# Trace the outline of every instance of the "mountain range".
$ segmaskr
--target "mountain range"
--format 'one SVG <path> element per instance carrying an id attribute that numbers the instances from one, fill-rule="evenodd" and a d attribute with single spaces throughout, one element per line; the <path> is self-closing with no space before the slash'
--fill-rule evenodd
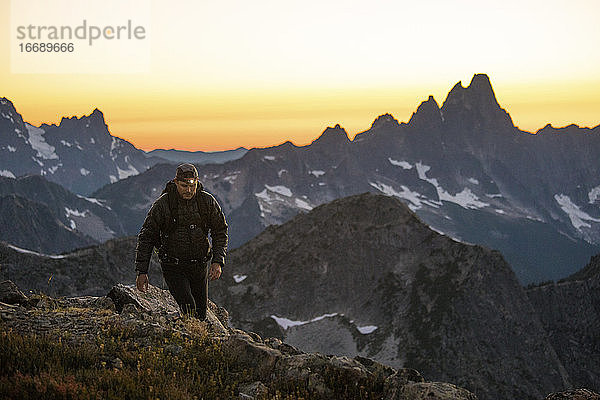
<path id="1" fill-rule="evenodd" d="M 75 193 L 86 195 L 104 185 L 144 171 L 163 159 L 146 157 L 144 152 L 135 148 L 131 143 L 110 134 L 102 112 L 96 108 L 89 116 L 67 118 L 63 117 L 58 125 L 41 124 L 38 128 L 26 122 L 7 98 L 0 98 L 0 151 L 2 155 L 0 174 L 12 178 L 28 174 L 39 174 L 53 182 L 58 183 Z"/>
<path id="2" fill-rule="evenodd" d="M 478 73 L 466 88 L 459 82 L 450 91 L 441 108 L 432 96 L 422 103 L 407 123 L 400 123 L 390 114 L 383 114 L 374 121 L 371 128 L 351 140 L 340 125 L 328 128 L 308 146 L 299 146 L 286 142 L 278 146 L 249 150 L 243 157 L 220 164 L 199 165 L 202 183 L 221 203 L 230 225 L 230 244 L 232 248 L 240 246 L 272 224 L 281 224 L 298 214 L 335 199 L 368 191 L 390 195 L 401 199 L 430 226 L 452 238 L 467 243 L 476 243 L 501 251 L 522 283 L 561 279 L 574 272 L 600 251 L 600 180 L 600 166 L 596 158 L 600 151 L 600 125 L 592 129 L 571 125 L 562 129 L 547 126 L 535 133 L 521 131 L 514 125 L 510 116 L 498 103 L 488 77 Z M 140 173 L 101 187 L 98 183 L 93 194 L 77 192 L 101 202 L 115 212 L 126 234 L 136 234 L 150 205 L 174 173 L 174 165 L 159 163 L 144 171 L 144 167 L 132 165 Z M 0 138 L 0 151 L 39 164 L 26 155 L 45 147 L 21 133 L 9 129 Z M 41 136 L 49 146 L 62 148 L 60 140 L 82 146 L 86 132 L 80 131 L 62 139 L 55 136 L 68 121 L 83 128 L 89 119 L 100 120 L 101 113 L 95 111 L 91 116 L 79 119 L 64 119 L 58 127 L 41 126 L 45 133 Z M 4 175 L 19 175 L 16 166 L 3 160 L 0 169 Z M 13 108 L 2 123 L 20 121 Z M 118 171 L 104 172 L 103 184 L 109 182 Z M 99 158 L 109 158 L 111 149 L 105 144 Z M 109 169 L 133 170 L 124 164 L 113 165 Z M 18 152 L 15 146 L 18 141 L 30 144 Z M 107 133 L 103 118 L 98 125 Z M 54 175 L 42 168 L 49 180 Z M 119 141 L 106 137 L 106 144 Z M 77 166 L 68 173 L 77 176 Z M 13 106 L 5 99 L 4 108 Z M 48 162 L 59 162 L 49 156 Z"/>
<path id="3" fill-rule="evenodd" d="M 591 129 L 572 126 L 558 129 L 548 126 L 533 134 L 519 130 L 513 123 L 508 113 L 499 106 L 487 75 L 475 75 L 469 86 L 455 85 L 440 108 L 432 96 L 421 104 L 408 123 L 399 123 L 390 113 L 378 117 L 369 129 L 350 140 L 342 126 L 329 127 L 308 146 L 296 146 L 289 141 L 274 147 L 249 150 L 242 158 L 218 165 L 208 164 L 200 167 L 203 186 L 219 199 L 230 223 L 231 247 L 238 247 L 272 224 L 281 224 L 299 213 L 335 199 L 368 191 L 390 195 L 401 199 L 431 227 L 459 241 L 481 244 L 502 252 L 522 283 L 559 279 L 571 274 L 600 250 L 600 179 L 600 167 L 596 155 L 600 153 L 600 126 Z M 143 174 L 98 190 L 92 196 L 104 199 L 114 208 L 121 202 L 120 213 L 134 235 L 141 224 L 148 206 L 173 172 L 170 165 L 156 165 Z M 127 198 L 137 200 L 122 202 L 120 198 L 125 193 Z"/>
<path id="4" fill-rule="evenodd" d="M 156 149 L 145 153 L 150 157 L 158 157 L 176 163 L 190 163 L 198 165 L 213 163 L 222 163 L 240 158 L 249 150 L 243 147 L 238 148 L 233 150 L 211 152 L 195 151 L 195 152 L 172 149 L 167 150 L 163 149 Z"/>

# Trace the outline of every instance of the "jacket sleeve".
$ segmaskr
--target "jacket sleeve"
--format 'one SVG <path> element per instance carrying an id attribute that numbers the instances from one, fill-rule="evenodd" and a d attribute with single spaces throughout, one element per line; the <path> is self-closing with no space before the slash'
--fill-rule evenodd
<path id="1" fill-rule="evenodd" d="M 226 222 L 225 217 L 218 203 L 212 195 L 209 198 L 210 209 L 209 220 L 209 226 L 212 243 L 212 262 L 220 264 L 223 268 L 225 264 L 225 259 L 227 250 L 228 238 L 228 226 Z"/>
<path id="2" fill-rule="evenodd" d="M 149 264 L 154 246 L 155 247 L 160 247 L 160 213 L 161 207 L 158 201 L 158 199 L 152 206 L 145 219 L 137 238 L 135 262 L 135 269 L 138 273 L 147 273 L 149 268 Z"/>

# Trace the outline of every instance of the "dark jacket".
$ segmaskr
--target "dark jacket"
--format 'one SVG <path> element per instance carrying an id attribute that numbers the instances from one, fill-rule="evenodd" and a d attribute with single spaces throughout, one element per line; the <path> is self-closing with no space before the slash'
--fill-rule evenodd
<path id="1" fill-rule="evenodd" d="M 191 200 L 185 200 L 179 196 L 175 189 L 163 194 L 154 202 L 147 215 L 138 236 L 136 251 L 135 268 L 138 273 L 147 273 L 153 248 L 159 249 L 159 253 L 183 260 L 198 259 L 203 259 L 208 255 L 210 248 L 207 235 L 210 234 L 212 242 L 212 262 L 224 266 L 228 240 L 227 231 L 228 227 L 223 213 L 218 203 L 212 195 L 202 190 L 203 186 L 199 185 L 195 195 Z M 171 216 L 169 201 L 169 196 L 177 197 L 176 216 Z M 198 208 L 199 202 L 204 205 L 202 212 Z M 198 202 L 196 197 L 203 196 Z M 176 217 L 177 223 L 171 222 Z M 175 198 L 171 197 L 171 202 Z"/>

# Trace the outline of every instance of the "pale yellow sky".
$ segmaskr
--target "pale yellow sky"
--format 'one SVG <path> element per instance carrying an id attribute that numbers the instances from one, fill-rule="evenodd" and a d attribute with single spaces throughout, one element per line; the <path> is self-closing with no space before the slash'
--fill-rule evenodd
<path id="1" fill-rule="evenodd" d="M 0 0 L 2 35 L 0 43 L 0 96 L 9 98 L 26 121 L 35 124 L 60 122 L 60 117 L 89 114 L 96 107 L 103 111 L 112 134 L 126 139 L 144 149 L 172 147 L 191 150 L 220 150 L 240 146 L 267 146 L 290 140 L 299 145 L 311 142 L 325 127 L 340 123 L 352 136 L 368 128 L 376 116 L 388 112 L 404 122 L 431 93 L 441 105 L 451 87 L 460 79 L 466 87 L 475 73 L 488 73 L 500 103 L 522 130 L 535 131 L 549 122 L 558 127 L 573 123 L 589 127 L 600 124 L 600 23 L 600 2 L 593 0 L 506 0 L 502 2 L 460 0 L 380 1 L 204 1 L 124 0 L 119 4 L 134 3 L 138 11 L 111 9 L 118 21 L 129 18 L 143 22 L 149 32 L 144 44 L 151 46 L 147 72 L 98 74 L 94 73 L 23 74 L 11 72 L 10 51 L 15 51 L 9 0 Z M 57 24 L 61 10 L 43 8 L 55 3 L 39 0 L 26 0 L 36 4 L 37 24 Z M 127 61 L 123 52 L 103 50 L 99 41 L 93 56 L 114 66 Z M 90 8 L 89 23 L 94 23 L 92 10 L 99 2 L 78 1 Z M 40 54 L 34 67 L 47 67 L 50 63 Z"/>

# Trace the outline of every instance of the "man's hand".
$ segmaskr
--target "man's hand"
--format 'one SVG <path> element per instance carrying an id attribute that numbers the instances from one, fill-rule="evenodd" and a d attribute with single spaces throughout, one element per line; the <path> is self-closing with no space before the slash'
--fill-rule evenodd
<path id="1" fill-rule="evenodd" d="M 221 265 L 218 263 L 212 263 L 209 270 L 209 278 L 211 281 L 217 279 L 221 276 L 222 271 L 221 270 Z"/>
<path id="2" fill-rule="evenodd" d="M 148 275 L 146 274 L 139 274 L 136 279 L 136 285 L 138 290 L 142 292 L 146 292 L 148 288 L 149 281 L 148 280 Z"/>

